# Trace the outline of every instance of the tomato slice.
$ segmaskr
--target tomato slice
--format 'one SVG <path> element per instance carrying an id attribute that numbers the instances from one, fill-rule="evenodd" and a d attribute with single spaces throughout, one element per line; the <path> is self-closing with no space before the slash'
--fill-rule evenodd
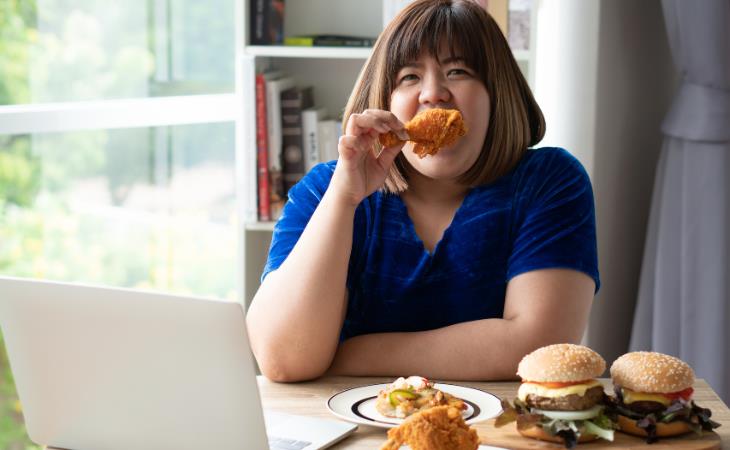
<path id="1" fill-rule="evenodd" d="M 670 393 L 664 393 L 660 395 L 662 395 L 670 399 L 670 400 L 674 400 L 678 398 L 681 398 L 685 400 L 689 400 L 692 395 L 694 391 L 692 387 L 687 388 L 681 391 Z"/>
<path id="2" fill-rule="evenodd" d="M 594 380 L 588 379 L 590 380 L 586 380 L 571 382 L 542 382 L 526 381 L 526 382 L 540 385 L 547 388 L 556 389 L 576 385 L 582 384 L 586 384 Z"/>

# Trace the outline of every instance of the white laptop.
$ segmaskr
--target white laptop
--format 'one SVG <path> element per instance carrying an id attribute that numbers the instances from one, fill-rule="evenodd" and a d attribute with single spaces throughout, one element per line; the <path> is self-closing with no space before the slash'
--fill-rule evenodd
<path id="1" fill-rule="evenodd" d="M 336 442 L 354 431 L 356 426 L 345 422 L 268 412 L 265 424 L 247 335 L 243 308 L 239 303 L 145 292 L 0 277 L 0 322 L 29 437 L 38 444 L 73 450 L 244 449 L 321 449 Z"/>

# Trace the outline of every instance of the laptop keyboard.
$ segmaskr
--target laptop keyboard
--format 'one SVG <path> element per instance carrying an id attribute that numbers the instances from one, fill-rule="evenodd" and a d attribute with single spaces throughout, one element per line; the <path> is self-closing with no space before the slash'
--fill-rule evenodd
<path id="1" fill-rule="evenodd" d="M 311 444 L 311 442 L 301 441 L 271 436 L 268 437 L 269 444 L 270 450 L 300 450 L 306 447 Z"/>

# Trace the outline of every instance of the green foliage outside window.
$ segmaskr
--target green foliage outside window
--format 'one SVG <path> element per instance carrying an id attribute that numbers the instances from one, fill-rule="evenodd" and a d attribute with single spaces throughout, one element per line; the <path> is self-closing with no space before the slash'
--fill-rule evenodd
<path id="1" fill-rule="evenodd" d="M 0 2 L 0 105 L 25 103 L 29 102 L 28 61 L 29 42 L 35 40 L 35 1 L 21 0 L 7 0 Z M 40 166 L 38 160 L 31 156 L 29 139 L 25 136 L 0 136 L 0 228 L 5 222 L 4 217 L 6 209 L 11 204 L 23 207 L 31 206 L 40 186 Z M 12 376 L 5 352 L 3 336 L 0 332 L 0 450 L 41 449 L 30 441 L 23 425 L 20 403 L 16 394 Z M 0 256 L 0 271 L 11 263 Z M 0 231 L 0 236 L 7 233 L 7 229 Z"/>
<path id="2" fill-rule="evenodd" d="M 0 449 L 7 450 L 40 450 L 41 447 L 34 445 L 27 436 L 23 423 L 20 403 L 17 398 L 15 390 L 12 376 L 5 352 L 2 334 L 0 334 Z"/>
<path id="3" fill-rule="evenodd" d="M 103 130 L 45 135 L 0 135 L 0 274 L 36 278 L 51 274 L 58 279 L 72 279 L 76 274 L 111 285 L 160 289 L 234 299 L 235 256 L 226 237 L 235 227 L 228 198 L 210 206 L 207 216 L 187 217 L 174 223 L 156 223 L 138 236 L 139 246 L 132 248 L 114 240 L 97 217 L 72 215 L 63 195 L 78 179 L 103 179 L 112 206 L 123 205 L 133 186 L 155 183 L 156 158 L 172 159 L 172 142 L 164 156 L 155 151 L 156 129 L 145 128 L 126 130 Z M 143 44 L 121 46 L 111 54 L 96 41 L 67 34 L 100 29 L 88 7 L 131 9 L 127 2 L 77 2 L 78 10 L 68 10 L 69 2 L 50 0 L 0 0 L 0 105 L 23 105 L 33 103 L 185 94 L 231 92 L 233 88 L 233 0 L 189 1 L 181 9 L 186 21 L 183 35 L 172 36 L 170 29 L 158 30 L 152 16 L 159 0 L 139 0 L 135 6 L 145 8 L 148 22 L 141 25 L 131 18 L 120 17 L 115 30 L 102 29 L 104 36 L 118 36 L 120 41 Z M 232 124 L 171 128 L 162 132 L 177 139 L 174 149 L 178 166 L 167 163 L 168 171 L 212 162 L 232 166 Z M 0 450 L 40 449 L 28 439 L 22 420 L 22 407 L 18 400 L 0 332 Z M 184 66 L 176 65 L 180 73 L 169 72 L 167 80 L 155 75 L 155 68 L 166 60 L 153 52 L 161 44 L 154 39 L 165 39 L 184 49 Z M 42 8 L 46 20 L 63 24 L 64 34 L 55 35 L 38 32 L 38 8 Z M 61 54 L 80 57 L 72 66 L 59 59 Z M 165 270 L 174 264 L 183 269 Z"/>
<path id="4" fill-rule="evenodd" d="M 25 103 L 29 100 L 28 69 L 28 42 L 34 40 L 35 1 L 7 0 L 0 2 L 0 105 Z M 23 206 L 31 205 L 38 190 L 40 181 L 39 164 L 30 154 L 30 146 L 27 138 L 14 136 L 0 136 L 0 220 L 4 224 L 3 216 L 8 204 Z M 5 353 L 3 337 L 0 333 L 0 449 L 9 450 L 39 448 L 31 443 L 24 428 L 19 402 L 15 390 L 11 372 Z M 0 259 L 0 270 L 9 263 Z"/>

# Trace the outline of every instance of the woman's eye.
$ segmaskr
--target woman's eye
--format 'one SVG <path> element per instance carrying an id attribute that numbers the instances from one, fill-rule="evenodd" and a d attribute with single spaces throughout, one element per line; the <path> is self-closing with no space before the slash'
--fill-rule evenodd
<path id="1" fill-rule="evenodd" d="M 399 83 L 407 82 L 411 81 L 415 81 L 418 79 L 417 75 L 413 74 L 405 74 L 399 79 Z"/>
<path id="2" fill-rule="evenodd" d="M 450 69 L 447 73 L 448 76 L 467 76 L 470 74 L 467 70 L 459 68 L 452 68 L 454 69 Z"/>

